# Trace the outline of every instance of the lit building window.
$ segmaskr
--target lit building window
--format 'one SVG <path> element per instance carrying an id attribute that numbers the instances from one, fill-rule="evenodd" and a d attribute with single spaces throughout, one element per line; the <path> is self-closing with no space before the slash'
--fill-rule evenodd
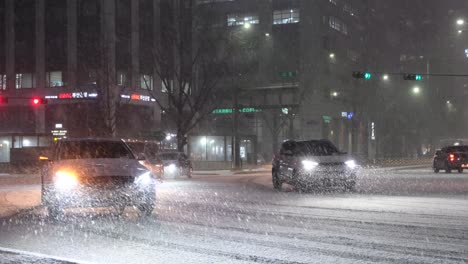
<path id="1" fill-rule="evenodd" d="M 300 21 L 299 10 L 297 9 L 289 9 L 285 10 L 280 10 L 274 11 L 273 16 L 273 24 L 284 24 L 297 23 Z"/>
<path id="2" fill-rule="evenodd" d="M 30 73 L 20 73 L 16 74 L 16 89 L 22 89 L 29 88 L 33 88 L 33 75 Z"/>
<path id="3" fill-rule="evenodd" d="M 140 76 L 140 88 L 142 89 L 149 90 L 153 90 L 153 77 L 150 75 L 146 75 L 144 74 Z"/>
<path id="4" fill-rule="evenodd" d="M 329 19 L 329 26 L 334 29 L 346 35 L 348 35 L 348 27 L 344 22 L 337 18 L 332 16 L 330 16 Z"/>
<path id="5" fill-rule="evenodd" d="M 47 72 L 46 75 L 46 81 L 48 85 L 48 87 L 59 87 L 63 86 L 62 73 L 61 71 L 54 71 L 50 72 Z"/>
<path id="6" fill-rule="evenodd" d="M 126 74 L 127 73 L 119 71 L 118 73 L 117 71 L 117 85 L 124 86 L 125 86 L 127 81 Z"/>
<path id="7" fill-rule="evenodd" d="M 248 14 L 228 14 L 227 19 L 227 25 L 230 26 L 237 26 L 247 24 L 257 24 L 259 23 L 259 19 L 258 15 Z"/>
<path id="8" fill-rule="evenodd" d="M 2 74 L 0 74 L 0 90 L 6 90 L 6 75 Z"/>

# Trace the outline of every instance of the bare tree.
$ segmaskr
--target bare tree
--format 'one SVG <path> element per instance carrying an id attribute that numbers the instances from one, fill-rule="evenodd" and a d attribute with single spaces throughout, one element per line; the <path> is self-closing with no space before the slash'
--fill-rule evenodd
<path id="1" fill-rule="evenodd" d="M 225 101 L 228 87 L 224 81 L 228 75 L 229 70 L 227 66 L 233 54 L 234 48 L 231 44 L 233 35 L 228 33 L 224 29 L 216 28 L 216 18 L 206 6 L 202 7 L 197 6 L 194 0 L 173 0 L 171 8 L 171 22 L 161 29 L 161 39 L 165 40 L 153 50 L 154 71 L 163 84 L 163 92 L 152 89 L 150 80 L 143 79 L 149 93 L 175 128 L 177 137 L 177 147 L 180 152 L 187 143 L 187 135 L 197 124 L 208 116 Z"/>

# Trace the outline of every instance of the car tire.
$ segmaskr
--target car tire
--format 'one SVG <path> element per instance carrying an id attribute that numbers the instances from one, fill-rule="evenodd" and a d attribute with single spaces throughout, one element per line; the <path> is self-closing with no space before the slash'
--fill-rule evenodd
<path id="1" fill-rule="evenodd" d="M 155 193 L 153 192 L 149 192 L 151 193 L 146 194 L 137 206 L 138 209 L 140 213 L 140 216 L 146 216 L 144 217 L 151 216 L 154 209 L 155 199 Z"/>
<path id="2" fill-rule="evenodd" d="M 449 174 L 450 173 L 453 171 L 450 169 L 445 169 L 445 173 Z"/>
<path id="3" fill-rule="evenodd" d="M 437 168 L 432 169 L 434 170 L 434 173 L 438 173 L 441 171 L 439 170 L 441 169 Z"/>
<path id="4" fill-rule="evenodd" d="M 57 205 L 53 205 L 49 204 L 48 206 L 47 204 L 47 210 L 49 219 L 56 220 L 57 220 L 63 217 L 64 213 L 64 210 L 58 206 Z"/>
<path id="5" fill-rule="evenodd" d="M 345 184 L 345 187 L 348 192 L 355 192 L 356 190 L 356 181 L 354 180 L 350 180 L 351 181 L 347 181 Z"/>
<path id="6" fill-rule="evenodd" d="M 280 190 L 282 189 L 282 185 L 283 183 L 279 178 L 279 177 L 278 173 L 276 169 L 273 169 L 272 172 L 272 178 L 273 188 L 276 190 Z"/>
<path id="7" fill-rule="evenodd" d="M 458 173 L 463 173 L 463 168 L 458 168 Z"/>

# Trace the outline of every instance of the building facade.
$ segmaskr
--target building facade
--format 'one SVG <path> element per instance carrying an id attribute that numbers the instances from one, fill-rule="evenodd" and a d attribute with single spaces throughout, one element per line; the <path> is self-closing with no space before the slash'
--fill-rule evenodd
<path id="1" fill-rule="evenodd" d="M 3 99 L 0 108 L 0 136 L 2 143 L 2 155 L 0 162 L 9 162 L 9 148 L 33 147 L 47 145 L 52 137 L 113 136 L 128 138 L 142 137 L 160 129 L 160 110 L 146 90 L 161 86 L 154 74 L 151 50 L 160 40 L 160 2 L 149 0 L 134 1 L 125 0 L 0 0 L 0 7 L 0 89 L 0 95 Z"/>

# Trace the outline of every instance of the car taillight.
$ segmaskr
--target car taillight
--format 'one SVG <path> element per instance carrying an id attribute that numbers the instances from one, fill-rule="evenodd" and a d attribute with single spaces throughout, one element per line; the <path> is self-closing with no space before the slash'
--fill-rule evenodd
<path id="1" fill-rule="evenodd" d="M 453 162 L 455 161 L 455 154 L 451 154 L 449 155 L 449 159 L 452 163 Z"/>

